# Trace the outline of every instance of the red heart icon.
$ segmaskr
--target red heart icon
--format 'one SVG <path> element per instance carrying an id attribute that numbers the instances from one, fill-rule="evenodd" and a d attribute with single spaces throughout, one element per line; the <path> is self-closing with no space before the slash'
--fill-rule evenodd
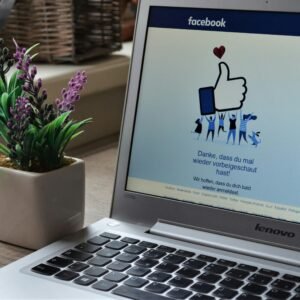
<path id="1" fill-rule="evenodd" d="M 213 50 L 214 55 L 215 55 L 220 59 L 221 59 L 225 52 L 225 47 L 223 46 L 219 46 L 221 47 L 215 47 Z"/>

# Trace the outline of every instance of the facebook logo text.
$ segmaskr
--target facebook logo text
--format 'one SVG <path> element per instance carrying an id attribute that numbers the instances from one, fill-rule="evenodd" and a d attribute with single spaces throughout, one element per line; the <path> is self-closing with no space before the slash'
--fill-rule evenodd
<path id="1" fill-rule="evenodd" d="M 188 25 L 191 26 L 209 27 L 221 27 L 225 28 L 226 26 L 226 22 L 223 18 L 219 20 L 211 20 L 207 17 L 204 19 L 194 19 L 191 15 L 188 20 Z"/>

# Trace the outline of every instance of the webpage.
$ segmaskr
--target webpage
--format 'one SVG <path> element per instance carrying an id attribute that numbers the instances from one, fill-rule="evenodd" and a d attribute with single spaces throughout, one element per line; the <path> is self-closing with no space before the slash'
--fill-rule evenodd
<path id="1" fill-rule="evenodd" d="M 126 190 L 205 205 L 296 222 L 300 222 L 300 133 L 300 94 L 299 90 L 300 72 L 300 14 L 284 13 L 157 7 L 151 7 L 149 15 L 148 28 L 140 86 Z"/>

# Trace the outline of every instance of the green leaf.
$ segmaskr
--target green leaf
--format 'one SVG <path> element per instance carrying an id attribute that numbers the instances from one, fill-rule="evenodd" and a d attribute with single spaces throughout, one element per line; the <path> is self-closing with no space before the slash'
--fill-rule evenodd
<path id="1" fill-rule="evenodd" d="M 8 142 L 8 129 L 4 122 L 0 120 L 0 135 L 7 144 Z"/>
<path id="2" fill-rule="evenodd" d="M 7 121 L 9 117 L 8 96 L 10 96 L 6 92 L 2 94 L 0 102 L 1 104 L 2 110 L 6 118 Z"/>
<path id="3" fill-rule="evenodd" d="M 48 134 L 49 132 L 48 140 L 50 144 L 49 146 L 54 147 L 56 135 L 61 129 L 64 123 L 70 114 L 72 112 L 66 112 L 64 113 L 50 123 L 48 124 L 49 128 Z"/>
<path id="4" fill-rule="evenodd" d="M 0 105 L 0 120 L 4 121 L 5 122 L 6 122 L 6 118 L 4 113 Z"/>
<path id="5" fill-rule="evenodd" d="M 6 88 L 4 83 L 2 79 L 0 79 L 0 94 L 5 93 L 6 92 Z"/>
<path id="6" fill-rule="evenodd" d="M 26 50 L 25 55 L 29 54 L 31 51 L 40 45 L 41 44 L 37 43 L 35 44 Z"/>
<path id="7" fill-rule="evenodd" d="M 39 53 L 36 53 L 31 56 L 31 60 L 33 60 L 37 55 L 38 57 Z"/>
<path id="8" fill-rule="evenodd" d="M 55 140 L 56 129 L 61 129 L 62 125 L 68 117 L 70 114 L 70 112 L 66 112 L 39 130 L 38 135 L 37 133 L 36 141 L 42 148 L 47 142 L 49 146 L 51 143 L 53 147 L 53 145 Z"/>
<path id="9" fill-rule="evenodd" d="M 10 155 L 10 151 L 7 147 L 2 144 L 0 144 L 0 152 L 4 154 L 5 156 L 9 156 Z"/>
<path id="10" fill-rule="evenodd" d="M 16 88 L 17 83 L 19 74 L 22 73 L 18 70 L 14 72 L 10 78 L 8 88 L 8 93 L 11 94 Z"/>
<path id="11" fill-rule="evenodd" d="M 64 137 L 64 139 L 59 150 L 60 153 L 62 153 L 68 144 L 71 140 L 72 138 L 81 127 L 91 122 L 92 120 L 93 119 L 89 118 L 82 121 L 76 123 L 71 126 L 67 131 Z"/>
<path id="12" fill-rule="evenodd" d="M 15 88 L 11 91 L 10 91 L 8 96 L 11 97 L 12 97 L 14 93 L 18 88 L 17 86 L 16 88 Z"/>
<path id="13" fill-rule="evenodd" d="M 36 127 L 32 125 L 30 125 L 26 132 L 23 145 L 23 160 L 29 163 L 33 159 L 34 155 L 33 156 L 35 138 L 36 138 L 38 131 Z"/>
<path id="14" fill-rule="evenodd" d="M 78 132 L 73 135 L 72 136 L 70 140 L 70 141 L 74 139 L 78 136 L 82 134 L 83 132 L 84 134 L 84 130 L 82 130 Z"/>
<path id="15" fill-rule="evenodd" d="M 74 124 L 73 121 L 69 121 L 62 129 L 57 136 L 54 146 L 55 150 L 56 148 L 57 153 L 61 147 L 61 145 L 63 142 L 65 138 L 65 135 L 68 129 Z"/>

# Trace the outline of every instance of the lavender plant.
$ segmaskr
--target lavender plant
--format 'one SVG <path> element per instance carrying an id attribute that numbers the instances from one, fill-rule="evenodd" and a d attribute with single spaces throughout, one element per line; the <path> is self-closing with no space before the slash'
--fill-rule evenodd
<path id="1" fill-rule="evenodd" d="M 32 61 L 36 54 L 31 55 L 31 52 L 35 49 L 37 45 L 35 45 L 29 49 L 22 48 L 15 42 L 16 50 L 12 58 L 8 48 L 4 46 L 3 40 L 0 39 L 0 139 L 0 153 L 4 154 L 13 164 L 16 167 L 22 170 L 33 171 L 49 171 L 63 166 L 65 162 L 65 149 L 71 140 L 83 133 L 82 127 L 91 121 L 91 118 L 80 121 L 76 121 L 72 120 L 70 115 L 75 108 L 75 104 L 80 98 L 80 93 L 87 81 L 87 77 L 85 72 L 77 72 L 69 82 L 68 87 L 62 90 L 61 97 L 51 104 L 46 103 L 47 97 L 47 91 L 43 89 L 42 78 L 37 78 L 37 70 L 36 66 L 32 66 Z M 9 80 L 7 74 L 14 65 L 16 69 L 12 74 Z"/>

